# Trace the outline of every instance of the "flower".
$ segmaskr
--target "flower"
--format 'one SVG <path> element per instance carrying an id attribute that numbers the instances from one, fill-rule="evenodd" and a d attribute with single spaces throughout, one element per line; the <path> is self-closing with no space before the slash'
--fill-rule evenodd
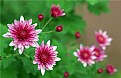
<path id="1" fill-rule="evenodd" d="M 99 73 L 103 73 L 103 69 L 101 68 L 100 68 L 96 71 Z"/>
<path id="2" fill-rule="evenodd" d="M 107 73 L 111 74 L 111 75 L 115 73 L 117 70 L 113 65 L 110 64 L 106 66 L 106 69 Z"/>
<path id="3" fill-rule="evenodd" d="M 107 56 L 104 51 L 104 50 L 99 47 L 93 46 L 95 47 L 93 51 L 94 51 L 94 55 L 96 56 L 96 59 L 94 60 L 99 61 L 103 61 L 103 59 L 107 57 Z"/>
<path id="4" fill-rule="evenodd" d="M 105 49 L 108 44 L 109 46 L 112 40 L 112 38 L 109 38 L 106 31 L 103 32 L 102 30 L 99 30 L 99 32 L 95 32 L 95 35 L 97 43 L 104 49 Z"/>
<path id="5" fill-rule="evenodd" d="M 59 5 L 57 6 L 53 4 L 52 3 L 51 12 L 51 16 L 56 18 L 60 16 L 64 16 L 66 14 L 62 12 L 65 10 L 63 9 L 61 10 Z"/>
<path id="6" fill-rule="evenodd" d="M 56 61 L 60 61 L 61 59 L 57 57 L 57 53 L 58 53 L 56 50 L 57 46 L 50 46 L 50 40 L 45 44 L 44 45 L 44 40 L 39 47 L 38 45 L 35 51 L 35 57 L 34 55 L 35 59 L 33 62 L 33 64 L 37 64 L 38 62 L 38 70 L 42 69 L 41 70 L 42 75 L 44 75 L 45 71 L 46 70 L 53 70 L 53 66 L 56 65 Z"/>
<path id="7" fill-rule="evenodd" d="M 44 15 L 43 14 L 39 14 L 38 16 L 38 20 L 41 21 L 44 19 Z"/>
<path id="8" fill-rule="evenodd" d="M 57 26 L 56 25 L 56 30 L 57 32 L 61 32 L 63 30 L 63 26 L 61 25 Z"/>
<path id="9" fill-rule="evenodd" d="M 64 77 L 67 78 L 69 77 L 69 72 L 65 71 L 67 72 L 64 72 Z"/>
<path id="10" fill-rule="evenodd" d="M 75 36 L 77 39 L 80 38 L 81 35 L 80 32 L 77 32 L 76 31 Z"/>
<path id="11" fill-rule="evenodd" d="M 13 38 L 13 41 L 8 45 L 10 46 L 14 46 L 14 50 L 16 50 L 18 47 L 19 51 L 19 54 L 22 54 L 24 49 L 25 48 L 29 48 L 30 45 L 34 47 L 37 46 L 38 37 L 37 33 L 38 35 L 42 30 L 41 29 L 35 30 L 35 28 L 37 25 L 37 23 L 33 24 L 32 23 L 32 19 L 28 20 L 24 20 L 24 18 L 22 15 L 20 18 L 20 21 L 14 20 L 14 23 L 10 24 L 7 24 L 8 28 L 9 27 L 8 31 L 10 31 L 3 35 L 3 36 L 7 38 Z"/>
<path id="12" fill-rule="evenodd" d="M 74 52 L 74 54 L 77 58 L 78 56 L 78 61 L 79 61 L 84 64 L 83 65 L 85 68 L 87 65 L 87 64 L 91 65 L 95 63 L 94 61 L 96 57 L 95 57 L 93 52 L 94 48 L 93 46 L 91 47 L 86 46 L 88 47 L 82 47 L 84 46 L 80 45 L 80 49 L 78 50 L 77 48 L 77 52 Z"/>

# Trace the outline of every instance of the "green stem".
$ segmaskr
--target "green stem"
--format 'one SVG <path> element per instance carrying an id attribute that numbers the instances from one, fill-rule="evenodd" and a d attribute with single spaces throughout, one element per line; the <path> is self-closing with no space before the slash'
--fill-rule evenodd
<path id="1" fill-rule="evenodd" d="M 44 29 L 47 25 L 52 19 L 52 17 L 50 17 L 50 18 L 45 24 L 42 29 L 43 31 Z"/>
<path id="2" fill-rule="evenodd" d="M 3 59 L 6 58 L 8 58 L 12 56 L 16 56 L 20 54 L 10 54 L 10 55 L 3 57 Z"/>
<path id="3" fill-rule="evenodd" d="M 38 20 L 38 24 L 39 28 L 41 28 L 40 25 L 41 22 Z"/>
<path id="4" fill-rule="evenodd" d="M 24 54 L 29 60 L 30 58 L 30 56 L 25 53 Z"/>
<path id="5" fill-rule="evenodd" d="M 41 32 L 45 34 L 48 33 L 46 34 L 51 33 L 55 31 L 53 31 L 50 31 L 46 32 Z"/>

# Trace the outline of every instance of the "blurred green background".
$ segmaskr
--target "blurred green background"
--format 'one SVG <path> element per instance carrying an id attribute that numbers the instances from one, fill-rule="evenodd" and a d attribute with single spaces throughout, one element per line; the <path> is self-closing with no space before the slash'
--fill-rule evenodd
<path id="1" fill-rule="evenodd" d="M 47 1 L 41 0 L 1 0 L 0 5 L 1 12 L 0 13 L 0 18 L 1 16 L 0 23 L 0 55 L 1 57 L 10 56 L 7 58 L 1 60 L 3 61 L 0 61 L 0 68 L 1 72 L 0 74 L 1 78 L 58 78 L 56 77 L 63 78 L 64 78 L 63 73 L 66 71 L 68 71 L 70 75 L 69 78 L 81 78 L 79 77 L 88 78 L 121 78 L 120 71 L 113 75 L 109 75 L 105 72 L 99 76 L 96 71 L 100 67 L 104 67 L 105 69 L 106 63 L 113 63 L 108 61 L 110 60 L 104 60 L 104 62 L 97 63 L 97 64 L 92 66 L 92 67 L 83 68 L 82 66 L 73 55 L 73 52 L 78 48 L 80 43 L 87 45 L 94 43 L 93 41 L 96 41 L 91 37 L 95 37 L 91 34 L 94 34 L 94 31 L 99 29 L 97 25 L 106 25 L 106 23 L 102 24 L 103 23 L 97 23 L 100 21 L 93 21 L 95 16 L 99 19 L 100 19 L 102 15 L 105 15 L 113 13 L 112 8 L 109 7 L 109 1 L 105 0 L 54 0 L 45 0 Z M 11 39 L 6 39 L 2 37 L 3 34 L 7 32 L 7 28 L 6 24 L 10 24 L 13 23 L 14 19 L 19 19 L 22 14 L 28 21 L 31 17 L 33 19 L 33 23 L 39 22 L 37 17 L 40 13 L 44 14 L 45 19 L 44 19 L 40 25 L 42 29 L 43 26 L 47 21 L 50 17 L 50 9 L 52 4 L 60 5 L 60 7 L 65 10 L 63 11 L 67 14 L 64 17 L 54 18 L 47 26 L 44 31 L 44 32 L 53 30 L 56 26 L 61 24 L 64 26 L 64 30 L 60 33 L 42 34 L 40 34 L 39 41 L 39 45 L 43 39 L 45 42 L 49 39 L 51 40 L 53 45 L 57 45 L 58 47 L 57 51 L 59 52 L 58 56 L 63 59 L 59 62 L 58 62 L 53 71 L 46 71 L 45 75 L 42 77 L 40 71 L 37 70 L 37 65 L 33 65 L 32 62 L 33 58 L 34 54 L 34 48 L 30 48 L 24 51 L 32 58 L 32 60 L 27 59 L 24 55 L 18 56 L 11 56 L 11 54 L 14 54 L 19 52 L 17 51 L 13 52 L 13 47 L 9 47 L 8 44 L 10 43 Z M 81 38 L 80 39 L 76 39 L 74 35 L 78 30 L 81 34 Z M 88 17 L 89 15 L 93 15 L 92 17 Z M 117 68 L 121 68 L 116 64 L 114 65 L 119 67 Z M 107 27 L 106 31 L 107 30 L 111 29 Z M 109 51 L 113 49 L 111 49 L 106 50 Z M 101 28 L 105 29 L 106 28 L 100 27 Z M 110 34 L 113 30 L 109 32 Z M 90 21 L 92 22 L 90 24 L 89 20 Z M 104 20 L 107 21 L 109 20 Z"/>

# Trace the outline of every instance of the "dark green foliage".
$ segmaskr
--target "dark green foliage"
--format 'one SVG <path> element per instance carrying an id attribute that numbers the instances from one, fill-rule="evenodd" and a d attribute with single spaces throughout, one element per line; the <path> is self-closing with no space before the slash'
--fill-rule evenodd
<path id="1" fill-rule="evenodd" d="M 88 9 L 90 12 L 95 14 L 96 15 L 100 15 L 102 13 L 110 13 L 110 8 L 109 10 L 107 3 L 108 5 L 108 1 L 107 1 L 101 0 L 103 1 L 99 1 L 92 5 L 90 4 L 88 4 Z"/>

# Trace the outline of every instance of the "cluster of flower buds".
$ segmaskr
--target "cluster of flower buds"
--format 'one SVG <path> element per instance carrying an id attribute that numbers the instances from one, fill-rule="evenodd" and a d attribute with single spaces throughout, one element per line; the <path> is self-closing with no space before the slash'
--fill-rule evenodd
<path id="1" fill-rule="evenodd" d="M 80 61 L 83 65 L 85 68 L 87 65 L 91 65 L 95 63 L 96 62 L 105 60 L 103 59 L 107 57 L 107 55 L 105 53 L 106 46 L 109 45 L 112 39 L 113 38 L 109 38 L 106 31 L 102 32 L 102 30 L 97 31 L 99 32 L 95 32 L 95 37 L 97 42 L 99 46 L 93 45 L 91 47 L 87 46 L 82 46 L 84 45 L 80 44 L 80 49 L 76 49 L 78 50 L 75 52 L 74 51 L 74 56 L 78 57 L 78 61 Z M 99 70 L 100 73 L 102 70 Z M 78 32 L 77 33 L 78 35 Z"/>
<path id="2" fill-rule="evenodd" d="M 109 64 L 106 66 L 106 72 L 111 75 L 115 73 L 117 70 L 113 65 Z M 104 69 L 102 68 L 98 68 L 97 72 L 100 74 L 103 73 Z"/>
<path id="3" fill-rule="evenodd" d="M 51 15 L 53 18 L 57 18 L 61 16 L 64 16 L 66 14 L 62 12 L 65 10 L 63 9 L 61 10 L 59 5 L 57 5 L 57 6 L 53 4 L 51 8 Z M 63 30 L 63 26 L 61 25 L 58 26 L 57 25 L 55 30 L 58 32 L 61 32 Z M 39 14 L 38 16 L 38 20 L 41 21 L 44 19 L 44 15 L 43 14 Z"/>
<path id="4" fill-rule="evenodd" d="M 57 5 L 57 6 L 53 4 L 51 8 L 51 16 L 55 18 L 57 18 L 61 16 L 64 16 L 65 15 L 64 10 L 64 9 L 61 10 L 59 5 Z M 63 26 L 61 25 L 58 26 L 57 25 L 55 30 L 58 32 L 61 32 L 63 30 Z"/>
<path id="5" fill-rule="evenodd" d="M 53 66 L 56 65 L 56 61 L 60 61 L 61 59 L 57 57 L 57 52 L 58 54 L 57 50 L 56 52 L 57 46 L 50 46 L 50 40 L 45 44 L 43 39 L 43 41 L 40 46 L 37 42 L 39 41 L 39 40 L 38 36 L 39 37 L 38 33 L 39 35 L 43 30 L 44 29 L 39 29 L 35 30 L 35 28 L 37 25 L 37 23 L 33 24 L 32 23 L 32 19 L 28 20 L 25 20 L 23 16 L 22 17 L 21 15 L 20 20 L 14 20 L 14 23 L 10 24 L 7 24 L 8 28 L 9 28 L 7 33 L 3 35 L 3 36 L 7 38 L 11 38 L 14 40 L 10 42 L 9 46 L 14 46 L 14 50 L 19 49 L 19 54 L 21 54 L 25 51 L 23 50 L 30 47 L 28 46 L 36 47 L 35 52 L 35 61 L 34 59 L 33 64 L 38 64 L 38 70 L 41 70 L 42 75 L 44 75 L 46 69 L 47 70 L 53 70 Z M 66 14 L 62 12 L 65 10 L 61 10 L 59 5 L 57 6 L 53 4 L 51 8 L 51 12 L 50 13 L 52 17 L 56 18 L 62 16 L 63 16 Z M 56 29 L 57 32 L 61 32 L 63 30 L 63 26 L 61 25 L 59 26 L 57 26 Z M 43 14 L 39 14 L 38 16 L 38 20 L 41 21 L 44 19 L 44 15 Z M 44 28 L 48 22 L 43 26 Z"/>

